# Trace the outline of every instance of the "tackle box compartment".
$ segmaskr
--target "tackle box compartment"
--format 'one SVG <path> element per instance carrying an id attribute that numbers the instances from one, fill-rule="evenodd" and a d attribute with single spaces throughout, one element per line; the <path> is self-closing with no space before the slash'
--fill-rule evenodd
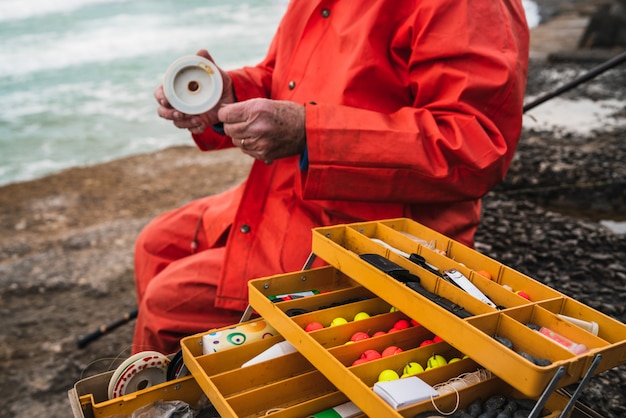
<path id="1" fill-rule="evenodd" d="M 207 398 L 193 376 L 186 376 L 157 385 L 113 399 L 108 399 L 107 387 L 114 371 L 110 371 L 85 378 L 80 380 L 68 391 L 68 395 L 74 418 L 82 418 L 129 417 L 138 409 L 158 401 L 182 401 L 194 407 Z"/>
<path id="2" fill-rule="evenodd" d="M 269 332 L 262 338 L 248 341 L 244 336 L 246 327 L 253 326 L 264 319 L 256 319 L 231 326 L 184 338 L 180 341 L 185 364 L 213 405 L 220 413 L 221 417 L 256 417 L 268 414 L 278 417 L 304 417 L 311 414 L 350 401 L 347 397 L 336 389 L 331 382 L 297 351 L 244 367 L 244 364 L 274 345 L 286 340 L 274 331 Z M 205 337 L 221 334 L 227 339 L 234 334 L 238 337 L 238 344 L 215 352 L 210 348 L 204 351 Z"/>

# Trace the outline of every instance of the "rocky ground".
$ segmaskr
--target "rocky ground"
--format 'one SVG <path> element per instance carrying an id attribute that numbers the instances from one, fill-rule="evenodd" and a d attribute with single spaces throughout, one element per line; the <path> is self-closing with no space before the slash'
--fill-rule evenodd
<path id="1" fill-rule="evenodd" d="M 151 154 L 137 156 L 90 167 L 72 169 L 42 179 L 0 187 L 0 315 L 3 324 L 0 334 L 0 397 L 6 405 L 0 409 L 0 417 L 71 417 L 66 391 L 79 379 L 113 368 L 128 357 L 133 325 L 125 325 L 80 350 L 76 339 L 134 309 L 132 246 L 137 233 L 148 220 L 160 213 L 198 197 L 223 190 L 244 178 L 250 163 L 235 150 L 206 155 L 191 147 L 178 147 Z M 477 237 L 477 249 L 622 322 L 626 322 L 626 235 L 613 233 L 597 221 L 604 219 L 626 221 L 626 115 L 623 109 L 606 128 L 584 136 L 564 131 L 526 128 L 515 159 L 505 182 L 484 198 L 484 221 Z M 594 376 L 580 398 L 605 417 L 626 417 L 626 365 Z M 528 94 L 536 96 L 596 65 L 590 62 L 560 60 L 556 63 L 535 60 L 531 65 Z M 563 95 L 567 98 L 615 99 L 626 102 L 626 69 L 623 65 Z"/>

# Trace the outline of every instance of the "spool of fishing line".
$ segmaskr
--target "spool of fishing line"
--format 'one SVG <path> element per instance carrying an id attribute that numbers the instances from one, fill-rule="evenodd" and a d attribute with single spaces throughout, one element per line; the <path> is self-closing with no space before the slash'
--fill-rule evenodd
<path id="1" fill-rule="evenodd" d="M 164 79 L 163 86 L 165 97 L 174 108 L 185 114 L 194 115 L 203 113 L 213 108 L 219 101 L 222 95 L 223 83 L 219 69 L 209 59 L 194 55 L 182 57 L 173 62 L 167 70 Z"/>
<path id="2" fill-rule="evenodd" d="M 170 361 L 166 356 L 155 351 L 145 351 L 136 354 L 125 360 L 114 372 L 109 382 L 108 389 L 108 394 L 110 400 L 118 397 L 163 383 L 167 381 L 167 371 Z"/>

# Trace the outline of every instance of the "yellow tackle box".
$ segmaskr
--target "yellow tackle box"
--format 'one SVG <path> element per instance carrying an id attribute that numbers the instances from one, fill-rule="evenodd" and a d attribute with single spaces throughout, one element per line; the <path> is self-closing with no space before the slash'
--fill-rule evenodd
<path id="1" fill-rule="evenodd" d="M 221 351 L 204 354 L 202 341 L 205 334 L 226 333 L 241 325 L 253 324 L 263 320 L 260 318 L 181 339 L 182 353 L 191 375 L 177 379 L 113 399 L 107 399 L 107 387 L 114 370 L 79 380 L 68 393 L 74 418 L 128 418 L 139 409 L 158 401 L 180 400 L 192 405 L 206 405 L 207 399 L 224 418 L 273 416 L 279 418 L 291 417 L 300 418 L 319 413 L 350 401 L 349 397 L 338 389 L 300 353 L 293 353 L 246 368 L 241 367 L 243 363 L 275 344 L 285 340 L 279 333 Z M 308 299 L 309 309 L 321 302 L 326 306 L 319 313 L 327 309 L 326 318 L 337 313 L 337 301 L 353 300 L 356 306 L 343 305 L 350 309 L 369 309 L 374 315 L 367 320 L 372 329 L 386 329 L 405 316 L 400 312 L 387 312 L 388 305 L 362 287 L 349 285 L 342 274 L 331 268 L 309 271 L 319 279 L 331 283 L 337 277 L 343 283 L 333 291 L 326 291 L 318 300 Z M 484 400 L 494 393 L 516 398 L 525 397 L 495 376 L 459 391 L 458 407 L 465 408 L 476 399 Z M 325 340 L 328 347 L 335 346 L 334 353 L 345 351 L 341 356 L 347 362 L 357 351 L 340 347 L 347 334 L 349 325 L 329 330 L 316 331 L 318 339 Z M 475 362 L 466 360 L 429 372 L 428 382 L 441 381 L 464 371 L 474 371 L 477 366 Z M 557 418 L 569 402 L 569 394 L 553 393 L 546 402 L 541 417 Z M 397 333 L 392 340 L 378 339 L 379 343 L 396 343 L 409 348 L 413 337 L 433 336 L 423 327 Z M 382 405 L 383 416 L 412 416 L 420 411 L 433 410 L 432 404 L 425 402 L 397 412 Z M 381 367 L 388 367 L 384 362 L 376 361 L 369 365 L 356 367 L 358 376 L 372 375 Z M 437 407 L 454 409 L 457 405 L 456 395 L 447 395 L 436 401 Z M 459 355 L 457 351 L 439 342 L 438 351 L 448 356 Z M 580 418 L 599 418 L 594 414 L 581 414 L 580 405 L 575 405 L 572 411 Z M 287 289 L 294 283 L 291 275 L 276 283 Z M 362 399 L 369 403 L 378 398 L 370 391 L 365 391 Z M 371 346 L 371 342 L 354 343 L 360 349 Z M 426 356 L 428 351 L 422 350 L 420 356 Z M 297 319 L 303 324 L 306 316 Z M 357 417 L 368 417 L 364 412 Z M 325 321 L 321 315 L 314 318 Z M 303 279 L 302 274 L 293 278 Z M 290 302 L 283 302 L 285 308 Z M 355 378 L 347 378 L 348 383 Z M 342 367 L 337 371 L 343 374 Z"/>
<path id="2" fill-rule="evenodd" d="M 496 394 L 538 401 L 542 417 L 597 417 L 560 388 L 580 381 L 579 390 L 591 375 L 626 363 L 626 329 L 625 325 L 549 287 L 413 221 L 405 218 L 314 228 L 311 259 L 319 257 L 329 265 L 311 269 L 309 261 L 301 271 L 250 280 L 249 285 L 249 308 L 241 323 L 181 339 L 181 355 L 191 375 L 111 400 L 106 400 L 106 387 L 112 372 L 79 381 L 69 393 L 75 418 L 124 416 L 139 407 L 160 399 L 177 399 L 194 404 L 205 395 L 222 417 L 308 417 L 347 402 L 355 403 L 363 417 L 409 417 L 436 409 L 448 412 Z M 387 369 L 401 371 L 410 361 L 425 364 L 435 354 L 457 361 L 421 372 L 418 377 L 434 388 L 483 370 L 483 379 L 441 395 L 395 409 L 373 391 L 380 372 Z M 426 290 L 468 310 L 472 315 L 461 318 L 361 259 L 362 254 L 378 254 L 415 276 Z M 525 325 L 529 323 L 543 326 L 587 347 L 587 352 L 577 355 Z M 494 307 L 468 294 L 436 272 L 458 271 L 493 302 Z M 296 350 L 252 365 L 245 364 L 272 347 L 288 343 Z M 392 345 L 401 349 L 395 354 L 366 362 L 356 361 L 369 350 L 382 351 Z M 206 338 L 224 334 L 233 347 L 217 350 Z M 272 330 L 248 339 L 232 329 L 263 329 L 268 324 Z M 540 367 L 520 355 L 520 351 L 549 360 L 548 364 Z M 365 331 L 372 337 L 354 342 L 350 340 L 357 331 Z M 579 319 L 598 328 L 588 331 L 573 323 Z M 426 264 L 416 264 L 405 256 L 416 253 Z M 513 343 L 511 350 L 493 337 L 505 337 Z M 396 329 L 397 322 L 407 320 L 412 326 Z M 367 312 L 366 319 L 354 320 L 356 313 Z M 322 324 L 317 330 L 305 330 L 312 323 Z M 342 324 L 330 326 L 336 318 L 345 318 Z M 426 339 L 437 342 L 422 344 Z"/>

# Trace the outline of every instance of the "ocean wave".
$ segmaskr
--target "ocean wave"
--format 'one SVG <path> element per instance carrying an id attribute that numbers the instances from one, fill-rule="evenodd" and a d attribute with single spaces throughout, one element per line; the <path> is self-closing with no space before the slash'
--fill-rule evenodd
<path id="1" fill-rule="evenodd" d="M 229 13 L 229 20 L 219 17 L 227 11 L 203 13 L 221 21 L 209 21 L 196 17 L 197 21 L 187 22 L 183 19 L 173 19 L 169 16 L 161 14 L 152 14 L 142 15 L 140 19 L 131 14 L 122 14 L 99 19 L 94 18 L 63 30 L 57 29 L 32 33 L 16 34 L 4 39 L 2 51 L 0 55 L 0 77 L 22 77 L 30 73 L 127 59 L 164 54 L 170 51 L 187 51 L 194 54 L 199 48 L 207 48 L 219 55 L 227 56 L 234 43 L 239 43 L 244 49 L 248 49 L 256 43 L 256 49 L 262 48 L 264 54 L 276 25 L 268 25 L 267 21 L 278 22 L 274 15 L 253 14 L 253 10 L 240 9 L 234 13 Z"/>
<path id="2" fill-rule="evenodd" d="M 6 2 L 0 3 L 0 21 L 5 21 L 26 19 L 34 17 L 63 13 L 67 13 L 75 11 L 86 6 L 129 2 L 132 0 L 58 0 L 52 1 L 30 0 L 21 0 L 18 2 Z"/>

